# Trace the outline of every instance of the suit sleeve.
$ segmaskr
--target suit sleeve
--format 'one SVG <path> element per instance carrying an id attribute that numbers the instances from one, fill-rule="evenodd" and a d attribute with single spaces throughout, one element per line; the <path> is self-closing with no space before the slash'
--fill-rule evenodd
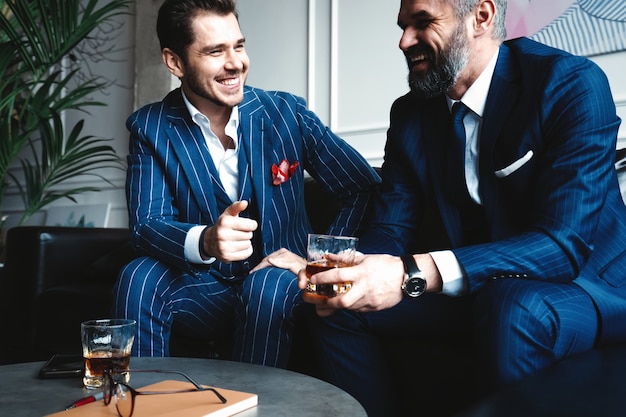
<path id="1" fill-rule="evenodd" d="M 188 229 L 196 225 L 177 221 L 179 214 L 163 169 L 164 163 L 159 161 L 159 154 L 156 149 L 160 142 L 166 141 L 160 130 L 153 128 L 159 124 L 159 112 L 156 106 L 142 109 L 129 117 L 127 127 L 130 132 L 127 181 L 127 196 L 132 242 L 139 252 L 164 261 L 185 270 L 192 271 L 194 267 L 185 260 L 184 251 L 184 244 Z"/>

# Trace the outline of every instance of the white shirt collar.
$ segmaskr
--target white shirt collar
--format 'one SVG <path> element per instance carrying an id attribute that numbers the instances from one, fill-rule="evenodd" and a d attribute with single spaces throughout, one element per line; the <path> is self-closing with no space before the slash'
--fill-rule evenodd
<path id="1" fill-rule="evenodd" d="M 202 128 L 204 123 L 209 129 L 210 134 L 215 135 L 210 129 L 210 120 L 196 108 L 187 98 L 182 88 L 181 91 L 184 102 L 194 122 Z M 238 104 L 232 108 L 228 123 L 225 128 L 225 134 L 232 138 L 236 149 L 238 148 L 238 136 L 237 131 L 239 124 Z"/>
<path id="2" fill-rule="evenodd" d="M 461 99 L 462 102 L 477 115 L 482 118 L 490 86 L 499 54 L 499 49 L 498 49 L 476 81 L 470 86 Z M 446 95 L 447 102 L 450 109 L 457 100 L 453 100 Z"/>

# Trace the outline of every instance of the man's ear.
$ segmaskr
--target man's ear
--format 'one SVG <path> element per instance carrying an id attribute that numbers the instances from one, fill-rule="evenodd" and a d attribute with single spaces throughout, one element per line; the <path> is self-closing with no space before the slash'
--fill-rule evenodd
<path id="1" fill-rule="evenodd" d="M 493 0 L 480 0 L 477 5 L 474 11 L 474 21 L 473 30 L 476 35 L 481 35 L 490 30 L 493 25 L 496 12 L 496 7 Z"/>
<path id="2" fill-rule="evenodd" d="M 162 59 L 165 65 L 169 72 L 178 78 L 184 77 L 184 67 L 182 59 L 178 56 L 175 52 L 168 48 L 163 48 L 162 53 Z"/>

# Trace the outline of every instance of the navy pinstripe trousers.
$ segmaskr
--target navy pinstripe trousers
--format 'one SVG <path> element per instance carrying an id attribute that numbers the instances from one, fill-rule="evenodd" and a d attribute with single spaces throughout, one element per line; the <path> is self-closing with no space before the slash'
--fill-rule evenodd
<path id="1" fill-rule="evenodd" d="M 326 379 L 353 395 L 366 409 L 369 417 L 407 414 L 406 410 L 394 410 L 392 406 L 402 407 L 403 398 L 398 398 L 399 387 L 394 386 L 384 347 L 384 341 L 389 339 L 440 340 L 451 334 L 466 334 L 468 327 L 473 330 L 476 352 L 477 385 L 466 389 L 482 394 L 516 381 L 550 366 L 570 355 L 592 349 L 595 343 L 599 327 L 599 321 L 595 306 L 588 294 L 577 285 L 504 278 L 490 282 L 473 297 L 454 298 L 439 294 L 428 294 L 413 300 L 406 299 L 391 309 L 362 314 L 341 310 L 324 319 L 313 318 L 313 327 L 316 333 L 318 360 Z M 404 360 L 426 361 L 430 358 L 413 357 L 407 350 Z M 412 404 L 418 408 L 408 411 L 408 415 L 419 414 L 419 401 Z"/>
<path id="2" fill-rule="evenodd" d="M 276 268 L 265 268 L 249 275 L 241 281 L 232 283 L 217 279 L 209 273 L 200 273 L 195 276 L 178 271 L 153 258 L 144 256 L 134 260 L 123 269 L 114 288 L 113 316 L 137 320 L 137 333 L 133 348 L 133 356 L 169 356 L 169 342 L 172 326 L 176 321 L 177 330 L 196 339 L 212 340 L 233 335 L 233 360 L 285 368 L 288 362 L 291 346 L 294 311 L 301 301 L 296 275 L 287 270 Z"/>

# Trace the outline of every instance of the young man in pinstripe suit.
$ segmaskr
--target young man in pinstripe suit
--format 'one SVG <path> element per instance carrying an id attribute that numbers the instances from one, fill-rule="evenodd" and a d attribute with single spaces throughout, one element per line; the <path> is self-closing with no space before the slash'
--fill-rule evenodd
<path id="1" fill-rule="evenodd" d="M 159 103 L 147 105 L 129 117 L 130 149 L 128 160 L 127 193 L 132 242 L 141 255 L 121 271 L 114 293 L 114 316 L 136 319 L 138 327 L 132 354 L 143 356 L 168 356 L 172 327 L 191 338 L 205 340 L 233 337 L 233 360 L 286 368 L 291 347 L 294 312 L 302 302 L 296 274 L 304 265 L 307 235 L 311 230 L 303 203 L 304 169 L 342 202 L 342 209 L 327 233 L 342 235 L 355 234 L 379 177 L 356 151 L 326 128 L 301 98 L 282 92 L 269 92 L 245 86 L 249 63 L 233 0 L 166 0 L 158 12 L 157 31 L 161 43 L 163 63 L 182 83 Z"/>

